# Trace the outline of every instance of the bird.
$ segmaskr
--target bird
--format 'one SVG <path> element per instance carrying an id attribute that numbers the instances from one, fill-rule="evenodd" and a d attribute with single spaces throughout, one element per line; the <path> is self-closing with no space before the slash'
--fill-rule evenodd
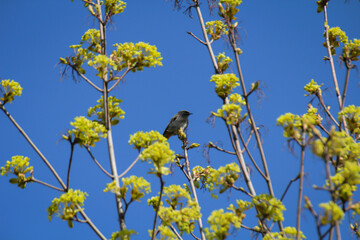
<path id="1" fill-rule="evenodd" d="M 188 118 L 192 113 L 189 112 L 185 110 L 182 110 L 177 113 L 172 117 L 163 134 L 163 136 L 167 138 L 168 140 L 171 136 L 176 135 L 180 134 L 179 133 L 179 130 L 182 130 L 184 132 L 188 125 Z"/>

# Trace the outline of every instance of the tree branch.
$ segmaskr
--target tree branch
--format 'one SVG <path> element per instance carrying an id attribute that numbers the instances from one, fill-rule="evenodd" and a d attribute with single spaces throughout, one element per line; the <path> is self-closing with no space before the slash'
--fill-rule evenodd
<path id="1" fill-rule="evenodd" d="M 341 109 L 343 105 L 339 89 L 337 77 L 336 75 L 334 63 L 331 51 L 331 49 L 329 37 L 329 28 L 327 14 L 327 5 L 325 5 L 324 8 L 324 23 L 325 31 L 326 45 L 328 53 L 328 57 L 330 62 L 331 70 L 332 75 L 335 89 L 337 98 L 338 100 L 339 108 L 341 111 Z M 342 123 L 344 127 L 346 133 L 349 134 L 347 129 L 345 119 L 343 115 L 342 117 Z"/>
<path id="2" fill-rule="evenodd" d="M 163 194 L 164 182 L 162 178 L 162 175 L 159 176 L 160 182 L 160 191 L 158 205 L 156 207 L 156 211 L 154 219 L 152 234 L 152 236 L 151 240 L 154 240 L 156 234 L 155 233 L 156 225 L 157 223 L 158 213 L 161 203 L 162 196 Z"/>
<path id="3" fill-rule="evenodd" d="M 184 150 L 185 168 L 186 166 L 187 175 L 190 177 L 188 178 L 190 185 L 191 191 L 196 202 L 198 206 L 200 206 L 199 203 L 195 187 L 191 172 L 190 167 L 189 159 L 188 156 L 187 143 L 187 139 L 186 137 L 183 141 L 183 145 L 182 147 Z M 203 226 L 201 217 L 199 217 L 198 222 L 200 232 L 202 240 L 206 240 L 206 239 Z"/>
<path id="4" fill-rule="evenodd" d="M 234 155 L 236 155 L 236 153 L 234 152 L 228 151 L 223 149 L 216 145 L 211 142 L 210 141 L 209 146 L 212 148 L 214 148 L 219 151 Z"/>
<path id="5" fill-rule="evenodd" d="M 41 181 L 37 179 L 35 179 L 32 175 L 31 182 L 35 182 L 43 185 L 54 189 L 62 192 L 65 192 L 65 190 L 54 186 L 45 182 Z"/>
<path id="6" fill-rule="evenodd" d="M 35 151 L 47 166 L 61 185 L 63 189 L 66 189 L 66 187 L 64 183 L 58 174 L 50 163 L 40 151 L 28 136 L 25 132 L 10 114 L 1 103 L 0 106 L 1 109 L 14 125 L 27 141 L 30 145 Z"/>
<path id="7" fill-rule="evenodd" d="M 305 131 L 306 130 L 302 129 L 303 133 L 302 132 L 302 137 L 303 141 L 301 146 L 301 153 L 300 170 L 300 174 L 299 172 L 300 178 L 298 196 L 297 215 L 296 224 L 296 228 L 297 232 L 296 236 L 296 240 L 300 240 L 300 232 L 301 214 L 302 199 L 303 191 L 303 187 L 304 171 L 304 167 L 305 149 Z"/>
<path id="8" fill-rule="evenodd" d="M 170 228 L 177 237 L 179 240 L 183 240 L 179 233 L 178 233 L 174 227 L 170 224 L 169 226 Z"/>
<path id="9" fill-rule="evenodd" d="M 336 120 L 332 115 L 326 106 L 324 102 L 321 94 L 317 92 L 316 95 L 321 105 L 327 114 L 330 118 L 335 124 L 338 128 L 340 127 L 339 123 Z"/>
<path id="10" fill-rule="evenodd" d="M 87 146 L 85 146 L 85 147 L 88 152 L 90 156 L 97 165 L 105 174 L 111 178 L 113 178 L 113 177 L 110 173 L 106 171 L 96 159 L 93 155 L 89 147 Z"/>
<path id="11" fill-rule="evenodd" d="M 112 172 L 112 177 L 115 182 L 116 188 L 120 188 L 120 185 L 118 175 L 115 155 L 113 139 L 112 135 L 110 118 L 109 114 L 108 97 L 108 74 L 105 74 L 103 79 L 103 88 L 102 92 L 103 96 L 103 106 L 105 122 L 105 126 L 107 130 L 107 142 L 110 164 Z M 98 17 L 99 23 L 100 34 L 101 46 L 101 54 L 106 55 L 106 26 L 102 20 L 101 5 L 101 0 L 96 0 L 97 4 L 97 8 L 99 9 L 99 19 Z M 122 201 L 115 194 L 116 207 L 117 209 L 119 222 L 120 226 L 120 230 L 126 229 L 125 219 Z M 104 72 L 108 73 L 108 69 L 109 68 L 105 67 Z"/>
<path id="12" fill-rule="evenodd" d="M 74 149 L 74 145 L 75 145 L 74 143 L 70 141 L 71 149 L 69 161 L 67 176 L 66 192 L 67 191 L 69 190 L 70 178 L 70 174 L 72 162 Z"/>
<path id="13" fill-rule="evenodd" d="M 89 79 L 83 74 L 79 72 L 77 68 L 74 66 L 69 64 L 70 67 L 75 70 L 78 75 L 87 82 L 93 87 L 100 92 L 104 91 L 103 90 L 97 86 Z"/>
<path id="14" fill-rule="evenodd" d="M 123 74 L 113 85 L 113 86 L 108 89 L 108 92 L 111 92 L 120 81 L 124 78 L 126 74 L 134 68 L 135 67 L 128 67 L 127 69 Z"/>
<path id="15" fill-rule="evenodd" d="M 267 179 L 267 175 L 266 177 L 265 175 L 261 170 L 255 161 L 250 152 L 247 146 L 248 143 L 245 143 L 245 142 L 239 129 L 239 128 L 238 126 L 237 130 L 241 141 L 250 159 L 254 165 L 257 170 L 261 175 L 264 179 Z M 248 141 L 250 139 L 249 137 Z"/>
<path id="16" fill-rule="evenodd" d="M 192 36 L 201 43 L 205 45 L 207 45 L 207 44 L 196 36 L 191 32 L 187 31 L 188 34 Z"/>
<path id="17" fill-rule="evenodd" d="M 131 170 L 133 166 L 137 163 L 140 158 L 141 154 L 139 152 L 139 154 L 135 160 L 133 162 L 123 173 L 118 176 L 118 178 L 122 178 L 125 174 Z"/>
<path id="18" fill-rule="evenodd" d="M 99 238 L 103 240 L 107 240 L 107 239 L 100 231 L 92 222 L 91 220 L 81 208 L 81 206 L 77 205 L 77 209 L 78 208 L 80 213 L 85 220 L 86 222 L 93 230 L 98 236 Z"/>

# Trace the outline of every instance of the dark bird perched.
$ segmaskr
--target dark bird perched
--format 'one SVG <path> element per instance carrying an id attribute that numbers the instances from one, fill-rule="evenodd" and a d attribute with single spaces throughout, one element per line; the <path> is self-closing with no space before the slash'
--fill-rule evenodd
<path id="1" fill-rule="evenodd" d="M 182 130 L 184 132 L 188 125 L 188 118 L 192 113 L 189 112 L 185 110 L 181 110 L 183 111 L 180 111 L 172 117 L 163 134 L 163 136 L 169 139 L 171 136 L 180 134 L 179 133 L 179 130 Z"/>

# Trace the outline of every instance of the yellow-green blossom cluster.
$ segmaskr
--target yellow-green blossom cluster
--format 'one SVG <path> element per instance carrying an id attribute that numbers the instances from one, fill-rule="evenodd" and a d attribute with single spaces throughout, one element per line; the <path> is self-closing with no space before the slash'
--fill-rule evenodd
<path id="1" fill-rule="evenodd" d="M 114 126 L 118 124 L 120 120 L 124 118 L 125 113 L 119 106 L 119 104 L 123 101 L 113 96 L 109 96 L 108 99 L 108 113 L 110 117 L 111 125 Z M 104 105 L 103 96 L 101 96 L 101 97 L 97 102 L 98 104 L 93 107 L 90 107 L 88 111 L 88 116 L 90 117 L 94 115 L 98 118 L 94 121 L 96 121 L 104 125 L 105 125 L 105 120 Z"/>
<path id="2" fill-rule="evenodd" d="M 140 132 L 136 132 L 134 135 L 130 135 L 129 145 L 134 145 L 134 148 L 140 150 L 140 149 L 149 147 L 151 145 L 156 142 L 165 143 L 167 140 L 163 135 L 156 131 L 145 132 L 145 134 L 143 131 L 139 131 Z"/>
<path id="3" fill-rule="evenodd" d="M 343 48 L 343 55 L 342 55 L 344 59 L 347 59 L 351 61 L 357 61 L 360 59 L 358 58 L 360 55 L 360 39 L 353 39 L 346 43 Z"/>
<path id="4" fill-rule="evenodd" d="M 229 96 L 229 103 L 223 105 L 222 108 L 217 110 L 217 113 L 212 112 L 213 115 L 217 117 L 223 118 L 226 122 L 227 124 L 231 124 L 236 125 L 242 121 L 246 116 L 246 114 L 242 119 L 241 116 L 241 106 L 246 104 L 244 99 L 239 94 L 235 93 Z"/>
<path id="5" fill-rule="evenodd" d="M 150 169 L 149 173 L 154 174 L 158 176 L 163 175 L 167 175 L 171 173 L 170 168 L 165 166 L 166 164 L 174 162 L 175 157 L 175 153 L 169 147 L 169 146 L 168 142 L 156 142 L 152 144 L 149 147 L 145 148 L 141 154 L 141 159 L 144 161 L 148 161 L 148 163 L 153 164 L 154 168 Z"/>
<path id="6" fill-rule="evenodd" d="M 148 204 L 152 206 L 155 211 L 157 207 L 160 203 L 158 214 L 162 222 L 159 228 L 161 236 L 166 236 L 169 234 L 168 230 L 168 226 L 175 223 L 181 234 L 185 232 L 187 234 L 191 233 L 194 229 L 196 225 L 196 221 L 201 217 L 200 208 L 195 200 L 191 199 L 190 195 L 187 189 L 183 188 L 178 185 L 172 185 L 164 187 L 163 194 L 163 198 L 159 204 L 159 197 L 157 196 L 152 198 L 148 200 Z"/>
<path id="7" fill-rule="evenodd" d="M 110 239 L 111 240 L 129 240 L 131 239 L 131 235 L 138 234 L 135 230 L 129 229 L 121 229 L 123 230 L 112 233 L 112 235 Z"/>
<path id="8" fill-rule="evenodd" d="M 282 233 L 276 232 L 267 233 L 264 237 L 263 240 L 291 240 L 296 239 L 297 233 L 297 231 L 295 227 L 285 227 L 284 230 L 285 235 L 286 233 L 286 237 L 284 237 Z M 298 239 L 306 239 L 306 238 L 302 231 L 300 231 L 300 238 Z"/>
<path id="9" fill-rule="evenodd" d="M 30 181 L 32 177 L 30 176 L 26 177 L 26 173 L 32 173 L 33 167 L 28 165 L 31 163 L 29 163 L 30 159 L 27 157 L 21 156 L 17 155 L 19 156 L 13 156 L 11 160 L 12 161 L 7 161 L 5 166 L 1 168 L 1 175 L 3 176 L 4 175 L 13 174 L 18 178 L 12 178 L 8 181 L 13 184 L 17 184 L 22 189 L 26 187 L 26 183 Z"/>
<path id="10" fill-rule="evenodd" d="M 198 189 L 200 186 L 200 181 L 206 189 L 211 192 L 215 190 L 219 190 L 219 194 L 223 193 L 228 189 L 232 187 L 236 180 L 238 179 L 240 171 L 239 166 L 235 163 L 231 163 L 224 166 L 219 167 L 217 170 L 211 167 L 203 168 L 199 166 L 194 167 L 192 171 L 193 173 L 193 177 L 195 180 L 195 185 Z M 211 194 L 212 197 L 216 198 L 219 196 L 216 194 Z"/>
<path id="11" fill-rule="evenodd" d="M 73 221 L 75 217 L 76 219 L 76 214 L 81 210 L 79 207 L 83 206 L 85 200 L 88 195 L 86 192 L 81 192 L 83 191 L 77 190 L 69 189 L 69 191 L 63 194 L 58 198 L 54 198 L 49 208 L 48 209 L 47 208 L 49 221 L 51 221 L 53 215 L 56 214 L 63 220 L 67 221 L 68 222 L 68 226 L 72 228 L 73 226 Z"/>
<path id="12" fill-rule="evenodd" d="M 321 96 L 321 86 L 324 84 L 318 85 L 314 80 L 313 78 L 309 83 L 305 85 L 304 90 L 309 94 L 305 94 L 305 96 L 308 96 L 319 93 Z"/>
<path id="13" fill-rule="evenodd" d="M 105 79 L 105 77 L 109 70 L 109 66 L 114 66 L 115 64 L 115 62 L 110 58 L 105 55 L 101 54 L 98 54 L 88 61 L 88 65 L 91 66 L 99 72 L 96 75 L 100 77 L 101 79 Z"/>
<path id="14" fill-rule="evenodd" d="M 255 196 L 252 200 L 252 202 L 257 211 L 257 215 L 258 219 L 265 219 L 270 220 L 274 222 L 279 221 L 283 221 L 284 219 L 283 215 L 283 211 L 286 210 L 285 206 L 283 205 L 281 201 L 267 194 L 262 194 Z"/>
<path id="15" fill-rule="evenodd" d="M 19 83 L 14 81 L 15 80 L 6 79 L 8 80 L 3 80 L 2 79 L 1 84 L 3 91 L 0 91 L 1 95 L 0 96 L 0 104 L 4 105 L 4 104 L 8 102 L 11 103 L 14 99 L 15 96 L 21 96 L 23 88 L 21 87 Z"/>
<path id="16" fill-rule="evenodd" d="M 233 89 L 240 85 L 239 83 L 239 79 L 237 78 L 235 74 L 217 74 L 212 76 L 210 82 L 214 82 L 215 84 L 215 90 L 217 94 L 220 98 L 225 99 L 231 92 L 232 94 Z"/>
<path id="17" fill-rule="evenodd" d="M 219 16 L 225 19 L 232 20 L 236 20 L 235 14 L 240 10 L 236 8 L 242 3 L 242 0 L 220 0 L 219 5 Z M 224 7 L 223 5 L 224 3 Z"/>
<path id="18" fill-rule="evenodd" d="M 228 27 L 222 21 L 218 20 L 214 21 L 211 21 L 206 23 L 206 27 L 207 35 L 208 33 L 210 35 L 210 39 L 214 40 L 218 40 L 222 35 L 227 35 L 228 31 Z"/>
<path id="19" fill-rule="evenodd" d="M 100 141 L 100 138 L 106 138 L 107 134 L 107 130 L 106 130 L 105 126 L 95 121 L 92 121 L 88 119 L 83 116 L 79 117 L 75 117 L 75 121 L 70 123 L 74 128 L 75 129 L 69 130 L 68 131 L 68 135 L 63 135 L 63 139 L 69 140 L 73 139 L 74 144 L 80 144 L 81 148 L 83 146 L 90 146 L 94 147 L 96 142 Z"/>
<path id="20" fill-rule="evenodd" d="M 353 141 L 352 137 L 348 136 L 345 132 L 339 132 L 334 130 L 334 127 L 329 133 L 329 137 L 315 140 L 312 144 L 312 152 L 316 155 L 320 157 L 325 157 L 324 154 L 326 154 L 329 158 L 333 157 L 337 157 L 339 161 L 339 164 L 343 164 L 347 161 L 353 162 L 357 162 L 360 157 L 360 144 Z M 324 143 L 326 146 L 327 151 L 325 152 Z"/>
<path id="21" fill-rule="evenodd" d="M 224 239 L 228 237 L 231 233 L 231 229 L 232 227 L 240 229 L 242 221 L 246 215 L 244 212 L 252 208 L 253 207 L 252 203 L 241 200 L 236 200 L 237 204 L 237 208 L 232 204 L 226 209 L 230 211 L 225 213 L 223 209 L 215 210 L 212 212 L 207 221 L 211 227 L 205 229 L 207 239 L 213 240 Z"/>
<path id="22" fill-rule="evenodd" d="M 307 113 L 306 113 L 301 116 L 290 113 L 286 113 L 286 114 L 280 116 L 277 120 L 277 121 L 276 125 L 281 126 L 283 127 L 284 131 L 284 137 L 289 138 L 300 140 L 302 139 L 302 131 L 304 130 L 310 136 L 312 136 L 312 130 L 311 126 L 314 126 L 320 124 L 322 119 L 317 113 L 317 108 L 313 108 L 311 105 L 308 109 Z"/>
<path id="23" fill-rule="evenodd" d="M 80 46 L 84 44 L 85 42 L 89 44 L 89 46 L 87 49 L 93 52 L 100 52 L 101 48 L 100 30 L 96 29 L 90 29 L 85 32 L 81 39 Z"/>
<path id="24" fill-rule="evenodd" d="M 317 9 L 317 13 L 321 13 L 324 9 L 324 8 L 330 0 L 318 0 L 317 3 L 318 7 Z"/>
<path id="25" fill-rule="evenodd" d="M 342 31 L 340 27 L 333 27 L 328 30 L 329 40 L 330 47 L 332 55 L 335 55 L 336 53 L 335 47 L 336 48 L 340 46 L 340 42 L 344 44 L 345 44 L 348 42 L 348 38 L 345 33 L 346 32 Z M 327 43 L 325 42 L 323 43 L 324 47 L 327 47 Z M 325 37 L 325 32 L 324 35 Z"/>
<path id="26" fill-rule="evenodd" d="M 323 209 L 323 213 L 321 214 L 320 215 L 320 221 L 322 225 L 330 224 L 333 225 L 338 221 L 343 219 L 344 217 L 344 213 L 342 209 L 337 204 L 332 201 L 331 201 L 327 203 L 322 203 L 318 205 Z"/>
<path id="27" fill-rule="evenodd" d="M 138 177 L 134 175 L 126 178 L 122 178 L 123 183 L 122 187 L 116 187 L 115 181 L 112 182 L 107 184 L 105 190 L 104 188 L 104 192 L 110 192 L 115 193 L 117 197 L 123 199 L 125 202 L 128 190 L 130 190 L 130 197 L 131 195 L 129 202 L 135 201 L 139 201 L 143 197 L 151 191 L 150 183 L 146 181 L 143 177 Z"/>
<path id="28" fill-rule="evenodd" d="M 340 113 L 339 111 L 338 118 L 340 122 L 343 116 L 344 117 L 347 124 L 347 128 L 348 128 L 351 134 L 360 134 L 360 107 L 353 105 L 352 105 L 345 107 Z"/>
<path id="29" fill-rule="evenodd" d="M 140 42 L 135 44 L 133 43 L 122 43 L 124 44 L 119 43 L 114 45 L 117 50 L 113 51 L 110 57 L 115 63 L 113 67 L 115 71 L 121 71 L 122 69 L 131 68 L 133 72 L 138 71 L 142 71 L 144 67 L 149 67 L 162 66 L 162 58 L 160 52 L 158 52 L 156 46 L 150 45 L 144 42 Z"/>
<path id="30" fill-rule="evenodd" d="M 360 183 L 360 167 L 356 162 L 352 162 L 346 161 L 343 167 L 338 169 L 336 174 L 330 178 L 333 183 L 335 188 L 335 194 L 344 202 L 351 200 L 353 194 L 357 189 L 357 185 L 359 185 Z"/>
<path id="31" fill-rule="evenodd" d="M 230 61 L 231 63 L 232 61 L 232 59 L 230 57 L 226 56 L 224 52 L 223 53 L 219 53 L 216 57 L 217 62 L 219 71 L 222 73 L 223 73 L 228 69 Z"/>
<path id="32" fill-rule="evenodd" d="M 120 0 L 105 0 L 104 2 L 105 8 L 105 12 L 106 12 L 108 16 L 110 16 L 121 13 L 125 10 L 126 6 L 126 2 L 124 2 Z"/>

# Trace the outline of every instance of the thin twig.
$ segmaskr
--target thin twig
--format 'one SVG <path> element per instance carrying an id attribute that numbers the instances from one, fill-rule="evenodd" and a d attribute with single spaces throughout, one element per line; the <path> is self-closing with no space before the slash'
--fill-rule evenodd
<path id="1" fill-rule="evenodd" d="M 341 112 L 344 108 L 345 104 L 345 100 L 348 86 L 350 71 L 352 68 L 354 66 L 349 63 L 348 64 L 346 59 L 345 61 L 345 65 L 347 70 L 346 69 L 346 74 L 344 86 L 342 97 L 342 101 L 341 110 L 340 108 Z"/>
<path id="2" fill-rule="evenodd" d="M 75 66 L 71 65 L 68 65 L 73 69 L 74 69 L 79 76 L 87 82 L 93 87 L 100 92 L 104 91 L 96 85 L 89 79 L 83 74 L 79 72 L 79 71 Z"/>
<path id="3" fill-rule="evenodd" d="M 118 178 L 121 178 L 131 170 L 133 166 L 137 163 L 140 158 L 141 154 L 139 154 L 135 160 L 133 162 L 123 173 L 118 176 Z"/>
<path id="4" fill-rule="evenodd" d="M 96 159 L 93 155 L 89 147 L 87 146 L 85 146 L 85 147 L 88 152 L 90 156 L 97 165 L 105 174 L 111 178 L 113 178 L 113 177 L 110 173 L 106 171 Z"/>
<path id="5" fill-rule="evenodd" d="M 337 77 L 336 75 L 334 63 L 331 51 L 331 47 L 329 37 L 329 29 L 327 13 L 327 5 L 325 5 L 324 8 L 324 23 L 325 31 L 326 45 L 328 53 L 328 57 L 330 62 L 331 67 L 331 71 L 333 79 L 336 94 L 338 101 L 340 111 L 343 105 L 339 88 L 338 83 Z M 344 116 L 342 116 L 342 121 L 341 121 L 344 127 L 346 133 L 349 134 L 348 131 L 345 120 Z"/>
<path id="6" fill-rule="evenodd" d="M 158 214 L 160 208 L 162 196 L 163 194 L 164 182 L 162 178 L 162 175 L 159 176 L 160 182 L 160 191 L 158 205 L 156 207 L 156 211 L 154 219 L 152 234 L 152 236 L 151 240 L 154 240 L 155 236 L 155 231 L 157 222 Z"/>
<path id="7" fill-rule="evenodd" d="M 248 148 L 247 143 L 245 143 L 244 138 L 243 138 L 241 133 L 239 129 L 239 128 L 238 126 L 237 130 L 241 141 L 244 147 L 244 151 L 245 149 L 250 159 L 259 173 L 261 174 L 264 179 L 267 179 L 267 175 L 266 177 L 265 175 L 261 170 L 255 161 L 250 152 Z"/>
<path id="8" fill-rule="evenodd" d="M 306 203 L 307 208 L 311 213 L 314 216 L 316 224 L 317 229 L 317 233 L 320 240 L 321 239 L 323 238 L 320 236 L 322 236 L 320 228 L 320 222 L 319 217 L 315 210 L 314 209 L 312 204 L 310 200 L 307 196 L 304 196 L 304 199 Z"/>
<path id="9" fill-rule="evenodd" d="M 177 237 L 179 240 L 183 240 L 183 239 L 173 226 L 170 224 L 169 226 L 170 228 Z"/>
<path id="10" fill-rule="evenodd" d="M 320 128 L 321 129 L 328 135 L 329 135 L 329 133 L 321 123 L 318 124 L 318 125 Z"/>
<path id="11" fill-rule="evenodd" d="M 292 183 L 296 181 L 300 178 L 300 176 L 299 174 L 296 178 L 292 179 L 291 179 L 286 188 L 284 191 L 284 193 L 283 193 L 281 198 L 280 199 L 282 202 L 284 198 Z"/>
<path id="12" fill-rule="evenodd" d="M 232 185 L 232 189 L 233 188 L 236 190 L 240 191 L 244 193 L 250 197 L 252 198 L 255 196 L 251 194 L 246 191 L 244 191 L 246 190 L 241 187 L 237 187 L 234 185 Z"/>
<path id="13" fill-rule="evenodd" d="M 302 129 L 303 133 L 302 132 L 302 137 L 303 141 L 301 147 L 301 153 L 300 170 L 300 174 L 299 172 L 300 178 L 298 196 L 297 215 L 296 222 L 296 231 L 297 229 L 296 238 L 298 240 L 300 240 L 300 233 L 301 215 L 302 198 L 303 192 L 303 186 L 304 172 L 304 168 L 305 150 L 305 146 L 306 148 L 305 141 L 305 131 L 306 130 Z"/>
<path id="14" fill-rule="evenodd" d="M 45 182 L 39 180 L 34 178 L 33 176 L 31 179 L 32 182 L 35 182 L 43 185 L 54 189 L 62 192 L 65 192 L 65 190 L 54 186 Z"/>
<path id="15" fill-rule="evenodd" d="M 219 151 L 234 155 L 236 155 L 236 153 L 234 152 L 228 151 L 224 149 L 223 149 L 216 145 L 212 143 L 209 143 L 209 146 L 218 150 Z"/>
<path id="16" fill-rule="evenodd" d="M 206 43 L 200 39 L 191 32 L 187 31 L 188 34 L 192 36 L 201 43 L 205 45 L 206 45 Z"/>
<path id="17" fill-rule="evenodd" d="M 187 175 L 189 176 L 189 180 L 191 191 L 196 202 L 198 206 L 200 206 L 197 195 L 195 187 L 193 178 L 191 176 L 190 163 L 188 155 L 187 143 L 187 139 L 184 139 L 183 142 L 184 155 L 186 171 L 187 171 Z M 198 222 L 201 238 L 202 240 L 206 240 L 205 234 L 203 226 L 201 217 L 199 217 Z"/>
<path id="18" fill-rule="evenodd" d="M 195 236 L 193 232 L 190 232 L 190 233 L 196 240 L 200 240 L 200 238 L 199 238 L 196 236 Z"/>
<path id="19" fill-rule="evenodd" d="M 30 145 L 35 151 L 47 166 L 56 178 L 64 190 L 65 188 L 66 190 L 66 186 L 51 164 L 50 163 L 40 151 L 28 136 L 25 132 L 10 114 L 1 103 L 0 106 L 1 109 L 14 125 L 27 141 Z"/>
<path id="20" fill-rule="evenodd" d="M 329 37 L 329 28 L 327 14 L 327 7 L 325 4 L 324 9 L 324 19 L 325 35 L 326 45 L 328 54 L 328 58 L 330 62 L 331 67 L 331 71 L 335 88 L 336 94 L 338 100 L 339 108 L 341 108 L 342 104 L 341 96 L 340 94 L 337 77 L 336 75 L 334 63 L 331 51 L 331 47 Z"/>
<path id="21" fill-rule="evenodd" d="M 265 232 L 263 232 L 263 231 L 248 227 L 248 226 L 241 224 L 241 228 L 242 228 L 255 232 L 263 234 L 267 233 Z"/>
<path id="22" fill-rule="evenodd" d="M 126 74 L 134 68 L 135 67 L 128 67 L 127 69 L 123 74 L 113 85 L 113 86 L 108 89 L 108 92 L 111 92 L 116 85 L 124 78 Z"/>
<path id="23" fill-rule="evenodd" d="M 82 206 L 77 205 L 77 207 L 80 213 L 85 220 L 86 222 L 93 230 L 98 236 L 99 238 L 103 240 L 107 240 L 107 239 L 100 231 L 92 222 L 90 218 L 89 218 L 81 207 Z"/>
<path id="24" fill-rule="evenodd" d="M 70 141 L 71 149 L 69 161 L 67 176 L 66 192 L 67 191 L 69 190 L 70 180 L 70 175 L 72 163 L 74 148 L 75 144 L 74 143 Z"/>
<path id="25" fill-rule="evenodd" d="M 218 68 L 217 60 L 216 59 L 213 51 L 212 48 L 211 44 L 208 37 L 207 32 L 205 25 L 200 8 L 199 3 L 198 1 L 193 1 L 195 2 L 195 6 L 197 13 L 198 17 L 201 27 L 206 45 L 208 49 L 212 63 L 213 63 L 214 69 L 216 73 L 220 73 L 219 69 Z"/>
<path id="26" fill-rule="evenodd" d="M 322 95 L 318 92 L 317 91 L 316 95 L 321 105 L 327 114 L 330 118 L 335 124 L 338 127 L 340 127 L 339 123 L 336 120 L 332 115 L 326 106 L 323 100 Z"/>

